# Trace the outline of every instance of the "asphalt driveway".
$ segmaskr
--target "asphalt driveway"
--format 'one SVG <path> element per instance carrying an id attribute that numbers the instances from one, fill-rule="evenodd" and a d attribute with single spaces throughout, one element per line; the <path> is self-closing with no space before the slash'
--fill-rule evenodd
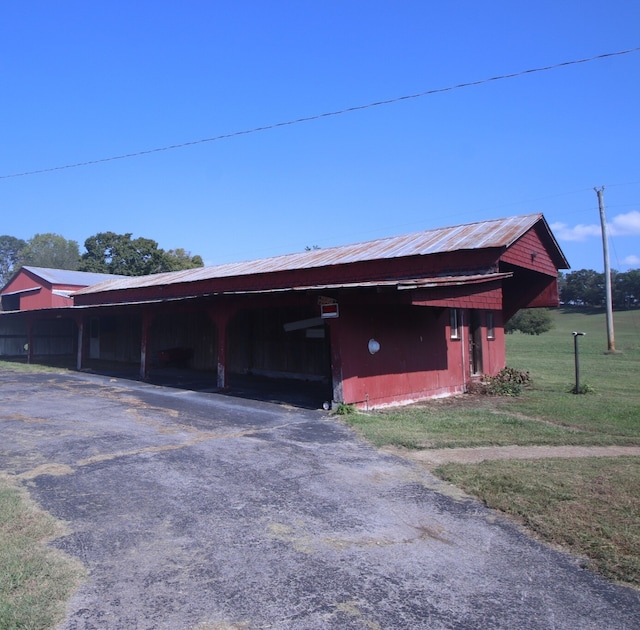
<path id="1" fill-rule="evenodd" d="M 89 568 L 89 577 L 70 603 L 63 630 L 98 629 L 351 629 L 634 629 L 640 627 L 639 592 L 611 584 L 582 569 L 579 561 L 535 542 L 476 501 L 457 495 L 416 465 L 373 449 L 325 412 L 80 374 L 22 374 L 0 371 L 0 470 L 19 477 L 41 507 L 69 523 L 71 533 L 53 544 L 80 559 Z"/>

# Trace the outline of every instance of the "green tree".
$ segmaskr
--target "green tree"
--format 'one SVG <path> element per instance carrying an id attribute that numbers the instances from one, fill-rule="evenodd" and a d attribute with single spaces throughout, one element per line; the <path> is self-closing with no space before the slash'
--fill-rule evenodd
<path id="1" fill-rule="evenodd" d="M 626 272 L 616 273 L 613 278 L 612 284 L 613 286 L 613 302 L 615 308 L 624 309 L 638 307 L 640 304 L 640 268 Z"/>
<path id="2" fill-rule="evenodd" d="M 580 306 L 594 306 L 598 307 L 604 305 L 605 301 L 605 279 L 603 273 L 599 273 L 593 270 L 582 269 L 565 275 L 563 286 L 561 288 L 560 298 L 566 304 L 570 304 Z"/>
<path id="3" fill-rule="evenodd" d="M 165 253 L 159 248 L 156 241 L 140 237 L 132 240 L 132 234 L 128 233 L 120 235 L 113 232 L 102 232 L 90 237 L 84 241 L 86 251 L 81 258 L 79 269 L 83 271 L 138 276 L 166 271 Z"/>
<path id="4" fill-rule="evenodd" d="M 203 266 L 202 258 L 198 255 L 193 256 L 182 248 L 165 251 L 159 247 L 156 241 L 140 237 L 132 240 L 132 233 L 118 234 L 111 232 L 102 232 L 88 238 L 84 243 L 86 251 L 82 256 L 79 269 L 85 271 L 133 276 L 138 276 L 156 273 L 189 269 Z"/>
<path id="5" fill-rule="evenodd" d="M 25 247 L 20 251 L 21 264 L 42 267 L 58 269 L 77 270 L 80 258 L 78 242 L 72 240 L 68 240 L 61 236 L 53 233 L 37 234 L 27 241 Z"/>
<path id="6" fill-rule="evenodd" d="M 517 312 L 505 325 L 505 332 L 512 333 L 518 330 L 524 334 L 539 335 L 552 329 L 553 323 L 550 313 L 547 309 L 539 309 L 523 309 Z"/>
<path id="7" fill-rule="evenodd" d="M 0 238 L 0 287 L 4 286 L 10 279 L 13 274 L 20 268 L 21 252 L 26 245 L 26 241 L 9 235 L 2 235 Z"/>
<path id="8" fill-rule="evenodd" d="M 176 271 L 202 267 L 204 266 L 202 258 L 198 255 L 191 256 L 191 253 L 181 248 L 165 251 L 165 265 L 167 271 Z"/>

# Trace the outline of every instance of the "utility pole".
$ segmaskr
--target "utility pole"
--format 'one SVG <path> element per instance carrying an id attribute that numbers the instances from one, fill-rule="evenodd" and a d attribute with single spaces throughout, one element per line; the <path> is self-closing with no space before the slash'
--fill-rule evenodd
<path id="1" fill-rule="evenodd" d="M 604 267 L 606 302 L 606 316 L 607 328 L 608 348 L 607 353 L 616 353 L 613 319 L 611 274 L 609 257 L 607 223 L 606 224 L 604 197 L 604 185 L 601 189 L 594 188 L 597 194 L 599 207 L 603 245 Z"/>

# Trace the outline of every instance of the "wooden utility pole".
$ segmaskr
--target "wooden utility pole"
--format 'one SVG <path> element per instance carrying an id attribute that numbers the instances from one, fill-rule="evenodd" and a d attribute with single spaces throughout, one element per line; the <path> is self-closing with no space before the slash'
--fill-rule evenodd
<path id="1" fill-rule="evenodd" d="M 606 316 L 607 328 L 608 348 L 607 352 L 612 353 L 616 353 L 613 319 L 611 274 L 609 258 L 607 225 L 605 215 L 604 192 L 604 186 L 599 189 L 595 188 L 598 198 L 603 245 L 604 267 L 606 302 Z"/>

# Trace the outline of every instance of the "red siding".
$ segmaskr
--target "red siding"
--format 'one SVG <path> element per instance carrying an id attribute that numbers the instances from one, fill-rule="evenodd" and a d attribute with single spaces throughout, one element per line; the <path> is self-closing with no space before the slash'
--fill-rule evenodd
<path id="1" fill-rule="evenodd" d="M 50 289 L 44 287 L 38 292 L 21 295 L 20 300 L 20 310 L 29 310 L 47 308 L 52 306 L 53 297 L 54 297 Z"/>
<path id="2" fill-rule="evenodd" d="M 463 314 L 462 339 L 450 339 L 450 310 L 446 308 L 435 308 L 408 306 L 365 307 L 341 303 L 340 319 L 330 321 L 332 345 L 338 345 L 341 361 L 342 401 L 363 408 L 373 408 L 451 395 L 464 392 L 470 380 L 469 320 L 468 311 Z M 487 339 L 486 311 L 481 312 L 483 373 L 494 374 L 505 366 L 504 335 L 501 310 L 492 310 L 494 318 L 494 339 Z M 380 345 L 380 350 L 373 356 L 368 349 L 369 339 L 375 339 Z"/>
<path id="3" fill-rule="evenodd" d="M 24 269 L 21 269 L 17 275 L 6 285 L 2 292 L 3 294 L 21 291 L 42 285 L 42 280 L 36 280 L 32 275 L 27 273 Z"/>
<path id="4" fill-rule="evenodd" d="M 521 267 L 557 277 L 557 269 L 548 251 L 535 230 L 530 230 L 525 234 L 501 256 L 501 261 Z"/>
<path id="5" fill-rule="evenodd" d="M 342 311 L 340 317 L 340 345 L 342 360 L 342 381 L 344 402 L 371 407 L 453 393 L 461 391 L 460 380 L 456 375 L 460 369 L 460 365 L 451 365 L 447 350 L 446 327 L 448 316 L 444 310 L 412 307 L 360 309 L 355 306 Z M 374 339 L 380 343 L 380 351 L 373 355 L 368 350 L 369 339 Z"/>
<path id="6" fill-rule="evenodd" d="M 487 335 L 486 319 L 488 311 L 484 313 L 482 336 L 483 340 L 482 350 L 483 362 L 483 373 L 494 375 L 506 366 L 506 361 L 504 329 L 502 313 L 499 309 L 498 311 L 492 311 L 494 322 L 494 339 L 489 339 Z"/>
<path id="7" fill-rule="evenodd" d="M 339 336 L 341 362 L 342 394 L 344 402 L 365 408 L 452 394 L 463 390 L 460 375 L 462 362 L 455 352 L 449 352 L 447 334 L 448 310 L 405 306 L 395 307 L 364 308 L 354 305 L 341 310 L 340 319 L 331 322 L 332 345 L 335 336 Z M 380 345 L 380 351 L 372 355 L 368 349 L 369 339 L 375 339 Z"/>
<path id="8" fill-rule="evenodd" d="M 30 310 L 46 308 L 72 306 L 74 299 L 54 294 L 54 290 L 70 291 L 77 290 L 82 287 L 75 285 L 53 285 L 39 277 L 35 276 L 22 268 L 18 273 L 7 285 L 2 292 L 4 294 L 26 291 L 30 289 L 39 288 L 38 291 L 30 292 L 20 295 L 20 310 Z"/>
<path id="9" fill-rule="evenodd" d="M 422 290 L 415 291 L 412 303 L 416 305 L 453 307 L 462 308 L 493 309 L 502 309 L 502 287 L 493 283 L 486 284 L 446 287 L 436 291 Z"/>

